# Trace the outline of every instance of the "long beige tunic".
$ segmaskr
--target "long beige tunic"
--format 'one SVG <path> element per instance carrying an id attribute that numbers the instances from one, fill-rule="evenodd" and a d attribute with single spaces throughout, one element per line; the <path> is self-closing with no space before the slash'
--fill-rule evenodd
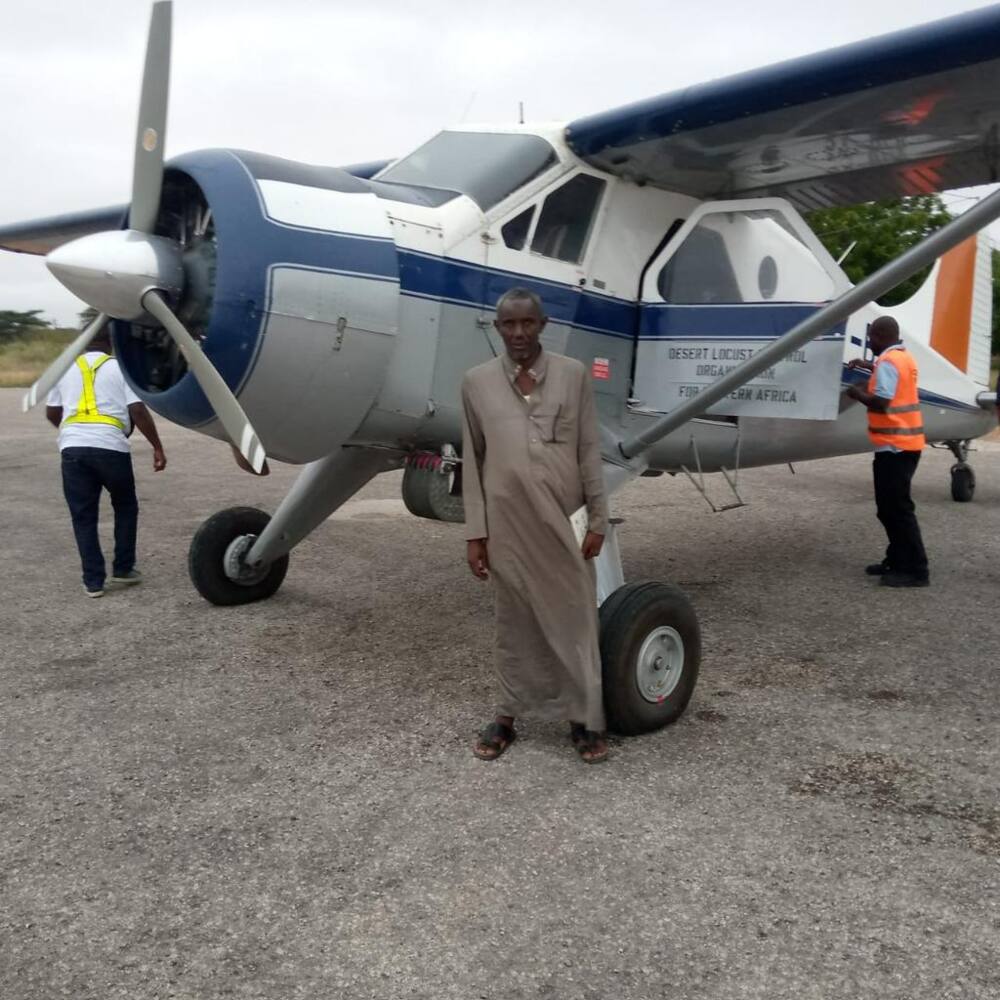
<path id="1" fill-rule="evenodd" d="M 495 664 L 500 690 L 498 714 L 580 722 L 596 732 L 605 728 L 601 682 L 594 570 L 583 558 L 568 517 L 586 503 L 590 531 L 606 533 L 607 516 L 595 406 L 588 372 L 579 361 L 543 351 L 531 369 L 537 380 L 528 399 L 514 385 L 518 365 L 505 355 L 470 370 L 463 379 L 463 491 L 467 539 L 486 538 L 495 596 L 497 634 Z"/>

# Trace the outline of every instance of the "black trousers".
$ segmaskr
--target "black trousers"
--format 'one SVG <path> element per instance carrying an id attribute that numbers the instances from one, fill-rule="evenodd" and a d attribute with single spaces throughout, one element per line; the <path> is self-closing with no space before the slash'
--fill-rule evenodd
<path id="1" fill-rule="evenodd" d="M 885 529 L 888 539 L 885 561 L 892 570 L 925 578 L 928 574 L 928 563 L 910 492 L 912 479 L 920 459 L 920 451 L 875 452 L 873 467 L 875 495 L 878 519 Z"/>

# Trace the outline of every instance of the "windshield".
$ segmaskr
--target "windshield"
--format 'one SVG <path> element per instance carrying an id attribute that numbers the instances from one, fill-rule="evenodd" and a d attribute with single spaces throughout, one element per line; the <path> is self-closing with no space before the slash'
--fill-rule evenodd
<path id="1" fill-rule="evenodd" d="M 550 144 L 539 136 L 519 134 L 445 131 L 437 135 L 411 154 L 390 167 L 375 178 L 380 181 L 447 190 L 467 195 L 486 211 L 555 163 L 556 155 Z"/>

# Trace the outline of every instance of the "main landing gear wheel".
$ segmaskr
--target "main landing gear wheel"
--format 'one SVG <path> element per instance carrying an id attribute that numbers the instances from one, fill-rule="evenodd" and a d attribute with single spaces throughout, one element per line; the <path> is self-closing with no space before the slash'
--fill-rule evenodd
<path id="1" fill-rule="evenodd" d="M 653 582 L 625 584 L 610 595 L 600 609 L 600 638 L 605 706 L 609 728 L 624 735 L 633 735 L 651 731 L 674 722 L 682 715 L 693 693 L 700 665 L 701 645 L 700 630 L 694 608 L 684 593 L 675 586 Z"/>
<path id="2" fill-rule="evenodd" d="M 218 512 L 206 520 L 194 535 L 189 550 L 188 566 L 191 579 L 199 593 L 212 604 L 223 606 L 240 605 L 269 598 L 278 590 L 287 572 L 289 558 L 286 554 L 269 565 L 254 569 L 245 565 L 243 559 L 271 518 L 268 514 L 256 508 L 236 507 Z"/>
<path id="3" fill-rule="evenodd" d="M 951 467 L 951 494 L 954 501 L 959 502 L 968 502 L 973 499 L 976 483 L 973 467 L 964 463 L 959 463 Z"/>
<path id="4" fill-rule="evenodd" d="M 461 494 L 460 466 L 455 465 L 452 471 L 445 473 L 440 472 L 443 461 L 440 455 L 420 452 L 409 459 L 404 473 L 402 485 L 402 496 L 405 505 L 412 515 L 452 523 L 464 523 L 464 506 Z"/>

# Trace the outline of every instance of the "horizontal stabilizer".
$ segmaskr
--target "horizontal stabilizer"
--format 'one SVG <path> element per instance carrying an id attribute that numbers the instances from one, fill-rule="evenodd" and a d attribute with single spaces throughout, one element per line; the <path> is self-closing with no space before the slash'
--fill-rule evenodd
<path id="1" fill-rule="evenodd" d="M 565 138 L 577 154 L 602 171 L 704 199 L 778 195 L 789 199 L 802 211 L 996 182 L 1000 176 L 1000 100 L 995 82 L 1000 78 L 1000 4 L 664 95 L 571 122 Z"/>

